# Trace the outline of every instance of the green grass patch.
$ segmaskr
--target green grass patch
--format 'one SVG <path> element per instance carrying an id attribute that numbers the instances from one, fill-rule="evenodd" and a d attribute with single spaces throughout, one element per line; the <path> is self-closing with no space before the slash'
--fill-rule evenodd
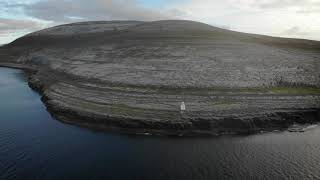
<path id="1" fill-rule="evenodd" d="M 273 93 L 280 94 L 313 94 L 320 95 L 320 88 L 312 87 L 274 87 L 269 90 L 269 91 Z"/>
<path id="2" fill-rule="evenodd" d="M 294 94 L 309 95 L 307 94 L 314 95 L 320 95 L 320 88 L 314 87 L 268 87 L 246 88 L 231 88 L 216 87 L 212 88 L 167 88 L 169 89 L 164 88 L 160 88 L 156 89 L 156 92 L 163 94 L 173 94 L 184 95 L 182 94 L 189 95 L 204 95 L 225 94 Z"/>

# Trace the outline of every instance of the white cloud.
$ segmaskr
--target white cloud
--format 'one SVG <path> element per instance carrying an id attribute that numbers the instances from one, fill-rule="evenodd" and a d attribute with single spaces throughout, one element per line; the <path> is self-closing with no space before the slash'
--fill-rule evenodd
<path id="1" fill-rule="evenodd" d="M 301 38 L 308 38 L 320 40 L 318 34 L 320 35 L 320 20 L 318 12 L 312 13 L 316 8 L 320 8 L 320 0 L 227 0 L 223 1 L 217 0 L 191 0 L 179 7 L 175 7 L 182 12 L 186 12 L 187 15 L 182 18 L 202 21 L 214 25 L 227 26 L 234 30 L 245 32 L 278 36 L 280 35 L 285 36 L 282 32 L 286 31 L 290 27 L 296 27 L 305 33 L 300 35 Z"/>
<path id="2" fill-rule="evenodd" d="M 320 7 L 320 2 L 317 0 L 227 0 L 237 6 L 260 9 L 301 9 L 305 9 L 317 7 Z"/>
<path id="3" fill-rule="evenodd" d="M 308 33 L 301 30 L 301 28 L 297 26 L 293 26 L 295 27 L 292 27 L 288 29 L 283 32 L 284 35 L 307 35 Z"/>

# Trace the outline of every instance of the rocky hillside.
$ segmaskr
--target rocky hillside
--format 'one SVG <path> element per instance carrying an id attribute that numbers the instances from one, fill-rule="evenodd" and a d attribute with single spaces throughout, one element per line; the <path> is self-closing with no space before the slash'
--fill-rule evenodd
<path id="1" fill-rule="evenodd" d="M 311 114 L 308 121 L 315 121 L 319 119 L 320 96 L 320 42 L 316 41 L 280 38 L 235 32 L 214 27 L 199 22 L 167 20 L 169 21 L 144 22 L 134 21 L 86 22 L 63 25 L 32 33 L 0 48 L 0 64 L 33 69 L 37 72 L 30 75 L 30 85 L 42 91 L 44 100 L 49 109 L 57 118 L 68 122 L 106 128 L 113 126 L 140 131 L 152 131 L 193 132 L 204 131 L 212 133 L 266 129 L 286 126 L 296 121 L 305 121 L 304 113 Z M 183 100 L 188 108 L 184 113 L 180 113 L 180 104 Z"/>

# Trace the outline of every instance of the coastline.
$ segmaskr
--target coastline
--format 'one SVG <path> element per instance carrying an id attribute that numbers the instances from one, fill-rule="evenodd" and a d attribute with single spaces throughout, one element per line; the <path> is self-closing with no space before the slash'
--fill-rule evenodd
<path id="1" fill-rule="evenodd" d="M 47 87 L 39 81 L 34 81 L 33 77 L 37 71 L 35 67 L 11 63 L 0 63 L 1 67 L 15 68 L 20 69 L 26 72 L 29 87 L 36 91 L 40 94 L 42 101 L 47 108 L 48 112 L 56 119 L 64 123 L 75 125 L 95 130 L 104 131 L 111 131 L 129 134 L 147 135 L 166 136 L 211 136 L 245 134 L 253 134 L 263 132 L 268 132 L 276 130 L 283 130 L 287 129 L 292 125 L 297 122 L 302 124 L 307 123 L 316 123 L 320 121 L 320 108 L 299 109 L 272 111 L 270 113 L 253 116 L 247 119 L 243 119 L 242 117 L 226 117 L 222 120 L 216 119 L 199 119 L 192 121 L 186 121 L 187 123 L 180 122 L 176 123 L 167 121 L 163 122 L 159 121 L 158 122 L 146 121 L 140 119 L 121 117 L 113 117 L 106 114 L 101 114 L 84 110 L 73 106 L 65 106 L 46 95 L 46 91 Z M 226 121 L 229 123 L 214 126 L 212 125 L 212 121 Z M 257 125 L 265 124 L 265 125 L 258 127 Z"/>

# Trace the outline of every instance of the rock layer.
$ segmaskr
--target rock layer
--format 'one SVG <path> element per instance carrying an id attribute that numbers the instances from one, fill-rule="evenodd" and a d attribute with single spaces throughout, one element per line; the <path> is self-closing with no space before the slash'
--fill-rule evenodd
<path id="1" fill-rule="evenodd" d="M 105 129 L 124 129 L 129 132 L 184 135 L 185 134 L 212 134 L 248 132 L 284 128 L 294 123 L 315 122 L 319 120 L 320 98 L 320 42 L 307 40 L 289 39 L 248 34 L 230 31 L 191 21 L 163 21 L 149 22 L 127 21 L 113 21 L 109 22 L 88 22 L 63 25 L 32 33 L 0 48 L 0 64 L 35 70 L 29 76 L 29 85 L 40 91 L 49 110 L 58 119 L 67 122 Z M 186 111 L 180 112 L 180 104 L 183 100 L 186 105 Z"/>

